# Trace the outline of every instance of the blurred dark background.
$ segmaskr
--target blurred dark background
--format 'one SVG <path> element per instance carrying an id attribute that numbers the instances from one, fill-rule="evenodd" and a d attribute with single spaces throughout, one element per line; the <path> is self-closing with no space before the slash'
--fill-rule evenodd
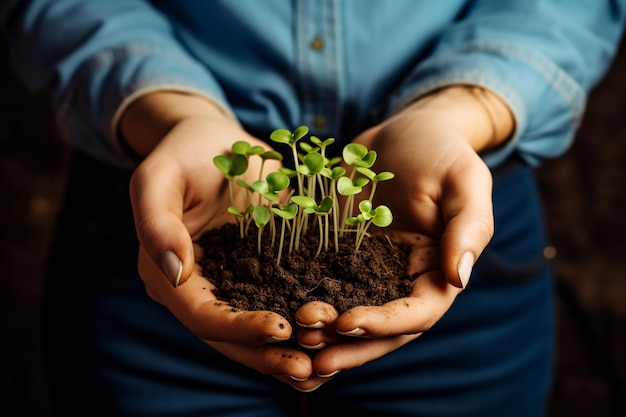
<path id="1" fill-rule="evenodd" d="M 551 244 L 556 252 L 558 311 L 558 360 L 550 417 L 626 417 L 626 85 L 626 49 L 623 42 L 621 50 L 605 80 L 591 95 L 587 113 L 575 144 L 562 158 L 546 162 L 538 171 L 549 229 Z M 69 150 L 59 138 L 48 100 L 25 89 L 9 65 L 6 47 L 0 37 L 0 202 L 0 415 L 8 417 L 18 416 L 49 417 L 48 396 L 41 359 L 40 316 L 44 268 L 53 224 L 63 190 Z"/>

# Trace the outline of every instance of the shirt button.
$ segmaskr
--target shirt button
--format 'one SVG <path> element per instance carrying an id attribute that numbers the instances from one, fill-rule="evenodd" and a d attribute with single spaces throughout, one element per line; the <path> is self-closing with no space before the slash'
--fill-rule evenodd
<path id="1" fill-rule="evenodd" d="M 313 50 L 320 51 L 324 48 L 324 40 L 320 37 L 316 37 L 311 41 L 310 45 Z"/>
<path id="2" fill-rule="evenodd" d="M 314 117 L 313 124 L 316 129 L 321 130 L 325 128 L 327 124 L 327 121 L 325 117 L 320 115 Z"/>

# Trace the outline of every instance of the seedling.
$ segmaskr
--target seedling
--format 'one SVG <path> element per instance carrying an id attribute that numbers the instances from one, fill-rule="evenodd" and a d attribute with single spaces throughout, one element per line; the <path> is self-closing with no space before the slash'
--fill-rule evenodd
<path id="1" fill-rule="evenodd" d="M 284 245 L 284 239 L 285 231 L 287 228 L 287 220 L 291 220 L 295 218 L 298 210 L 296 203 L 290 203 L 284 207 L 274 207 L 270 210 L 275 214 L 282 218 L 281 233 L 279 243 L 279 247 L 277 257 L 277 264 L 280 264 L 282 254 L 282 250 Z M 290 248 L 291 251 L 291 245 Z"/>
<path id="2" fill-rule="evenodd" d="M 269 225 L 271 229 L 271 246 L 275 245 L 276 228 L 275 217 L 281 218 L 277 261 L 279 265 L 283 252 L 286 230 L 290 230 L 289 253 L 298 250 L 301 240 L 308 236 L 309 220 L 312 214 L 317 220 L 319 243 L 316 257 L 324 250 L 330 250 L 332 230 L 332 241 L 335 251 L 339 251 L 339 240 L 347 233 L 355 233 L 355 250 L 359 250 L 371 224 L 382 228 L 391 225 L 393 218 L 390 209 L 385 205 L 372 206 L 378 182 L 391 180 L 395 175 L 390 172 L 375 173 L 372 169 L 377 157 L 377 153 L 360 144 L 349 144 L 343 148 L 342 157 L 327 158 L 327 150 L 335 141 L 334 137 L 323 140 L 311 135 L 309 143 L 302 140 L 310 130 L 305 126 L 301 126 L 292 131 L 277 128 L 270 136 L 271 141 L 289 146 L 293 157 L 293 169 L 285 167 L 262 178 L 265 161 L 269 159 L 282 160 L 279 152 L 267 151 L 260 146 L 252 146 L 245 142 L 236 142 L 231 148 L 232 156 L 216 156 L 213 162 L 229 182 L 231 206 L 228 211 L 235 216 L 240 225 L 241 237 L 245 237 L 248 225 L 253 221 L 258 228 L 257 243 L 259 254 L 261 253 L 263 231 Z M 259 157 L 263 159 L 257 180 L 249 184 L 241 177 L 247 171 L 250 157 Z M 234 206 L 233 183 L 243 188 L 249 196 L 245 208 L 239 209 Z M 358 204 L 358 213 L 352 214 L 357 196 L 371 183 L 370 195 Z M 340 209 L 338 195 L 344 196 L 343 209 Z M 293 178 L 296 183 L 295 188 L 288 190 Z M 256 204 L 250 203 L 256 194 Z M 350 168 L 349 175 L 345 166 Z"/>
<path id="3" fill-rule="evenodd" d="M 375 208 L 374 209 L 370 200 L 362 200 L 359 204 L 360 213 L 355 217 L 350 217 L 346 220 L 347 224 L 356 227 L 356 244 L 355 249 L 358 250 L 365 235 L 369 227 L 372 223 L 379 227 L 386 227 L 391 224 L 393 218 L 390 210 L 387 206 L 381 205 Z"/>

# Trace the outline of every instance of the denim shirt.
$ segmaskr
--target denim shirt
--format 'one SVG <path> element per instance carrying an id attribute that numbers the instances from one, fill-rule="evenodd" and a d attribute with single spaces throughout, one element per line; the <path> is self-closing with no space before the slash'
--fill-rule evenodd
<path id="1" fill-rule="evenodd" d="M 27 2 L 1 0 L 0 21 L 7 34 L 15 68 L 30 88 L 49 92 L 57 109 L 60 129 L 72 144 L 93 156 L 116 166 L 133 167 L 116 140 L 117 121 L 127 105 L 140 95 L 160 88 L 200 94 L 215 102 L 261 139 L 267 139 L 272 129 L 308 125 L 315 135 L 347 141 L 417 98 L 439 88 L 454 84 L 480 85 L 500 95 L 512 110 L 516 124 L 515 135 L 504 147 L 482 156 L 488 165 L 495 166 L 514 153 L 533 166 L 567 150 L 583 115 L 588 92 L 598 83 L 610 64 L 622 34 L 626 0 L 387 0 L 234 0 L 212 1 L 176 0 L 34 0 Z"/>

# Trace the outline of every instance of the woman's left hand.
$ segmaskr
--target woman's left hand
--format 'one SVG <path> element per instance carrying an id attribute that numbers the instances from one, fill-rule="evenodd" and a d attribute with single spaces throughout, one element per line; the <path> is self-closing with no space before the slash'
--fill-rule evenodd
<path id="1" fill-rule="evenodd" d="M 493 236 L 492 179 L 490 171 L 478 153 L 498 146 L 511 135 L 514 125 L 512 117 L 506 105 L 490 92 L 472 87 L 452 87 L 426 97 L 403 110 L 383 123 L 364 132 L 353 141 L 377 152 L 375 172 L 392 171 L 395 175 L 392 186 L 385 184 L 377 188 L 374 205 L 386 204 L 394 215 L 392 230 L 396 237 L 410 242 L 413 246 L 408 273 L 420 275 L 414 280 L 411 295 L 380 306 L 357 306 L 340 315 L 328 304 L 317 302 L 302 306 L 296 314 L 298 340 L 301 346 L 319 348 L 313 360 L 314 371 L 319 375 L 330 376 L 341 370 L 353 368 L 380 357 L 415 339 L 428 330 L 448 311 L 457 296 L 467 284 L 474 264 Z"/>

